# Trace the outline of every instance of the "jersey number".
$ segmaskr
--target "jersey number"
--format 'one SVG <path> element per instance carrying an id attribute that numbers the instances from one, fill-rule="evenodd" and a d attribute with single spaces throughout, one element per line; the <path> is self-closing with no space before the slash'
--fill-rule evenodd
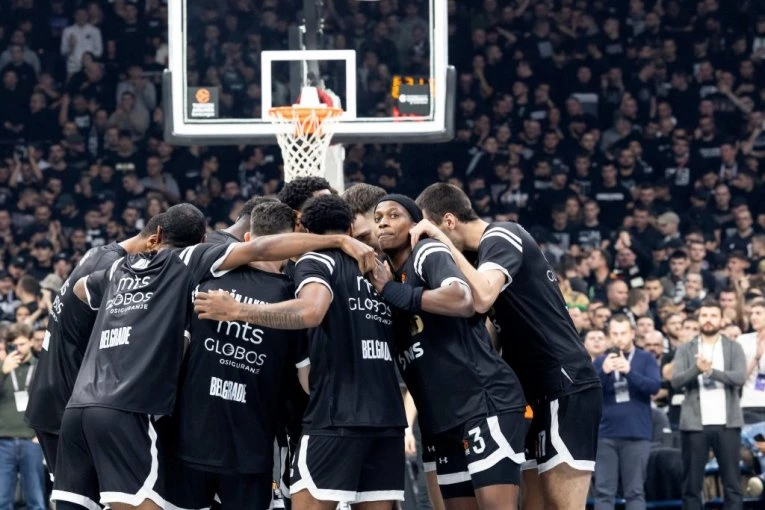
<path id="1" fill-rule="evenodd" d="M 474 444 L 473 449 L 474 453 L 481 454 L 485 449 L 485 441 L 481 436 L 481 432 L 479 427 L 470 430 L 468 433 L 472 436 L 472 440 Z"/>

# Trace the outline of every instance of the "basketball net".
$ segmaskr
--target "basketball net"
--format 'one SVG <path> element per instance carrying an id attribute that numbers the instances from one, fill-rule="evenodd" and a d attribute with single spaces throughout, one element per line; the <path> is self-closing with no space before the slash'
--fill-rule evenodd
<path id="1" fill-rule="evenodd" d="M 344 182 L 343 166 L 344 152 L 341 145 L 338 149 L 329 151 L 336 124 L 343 112 L 341 108 L 334 106 L 333 100 L 329 94 L 314 87 L 303 87 L 298 103 L 291 106 L 270 108 L 269 119 L 273 124 L 284 162 L 284 178 L 287 183 L 297 178 L 309 176 L 326 177 L 337 191 L 342 191 Z"/>

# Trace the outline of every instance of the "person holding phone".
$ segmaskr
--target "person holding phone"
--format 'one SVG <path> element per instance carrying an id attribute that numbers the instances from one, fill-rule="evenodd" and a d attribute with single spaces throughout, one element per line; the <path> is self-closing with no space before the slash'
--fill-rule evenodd
<path id="1" fill-rule="evenodd" d="M 597 457 L 595 467 L 595 510 L 612 510 L 620 478 L 627 510 L 645 509 L 645 497 L 644 488 L 653 433 L 651 397 L 659 391 L 661 383 L 659 368 L 652 355 L 634 346 L 635 329 L 627 315 L 616 314 L 610 320 L 607 327 L 608 336 L 613 346 L 595 360 L 594 365 L 600 378 L 603 390 L 603 411 L 599 431 Z"/>
<path id="2" fill-rule="evenodd" d="M 32 354 L 32 328 L 25 324 L 15 324 L 9 328 L 6 339 L 7 355 L 3 361 L 0 371 L 0 508 L 13 508 L 17 483 L 17 474 L 21 473 L 24 498 L 27 510 L 44 510 L 48 508 L 45 499 L 45 480 L 42 450 L 36 440 L 34 432 L 24 421 L 24 413 L 28 399 L 27 391 L 36 367 L 36 359 Z"/>

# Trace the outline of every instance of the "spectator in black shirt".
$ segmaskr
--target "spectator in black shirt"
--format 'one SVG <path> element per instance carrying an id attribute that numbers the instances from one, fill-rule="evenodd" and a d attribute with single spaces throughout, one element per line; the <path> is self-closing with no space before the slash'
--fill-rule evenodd
<path id="1" fill-rule="evenodd" d="M 610 229 L 603 225 L 599 220 L 600 214 L 600 208 L 597 201 L 593 200 L 588 200 L 584 203 L 583 210 L 583 219 L 581 224 L 577 229 L 573 243 L 581 248 L 587 249 L 604 247 L 609 242 L 611 233 Z"/>
<path id="2" fill-rule="evenodd" d="M 743 207 L 734 213 L 735 229 L 735 233 L 726 237 L 722 243 L 723 249 L 728 252 L 741 251 L 748 255 L 751 255 L 751 239 L 756 232 L 753 221 L 752 215 L 748 208 Z"/>
<path id="3" fill-rule="evenodd" d="M 686 231 L 691 228 L 699 229 L 705 233 L 712 233 L 718 227 L 715 220 L 708 210 L 708 200 L 709 196 L 707 192 L 703 190 L 697 190 L 691 195 L 690 202 L 691 207 L 681 216 L 681 230 Z"/>
<path id="4" fill-rule="evenodd" d="M 38 280 L 42 280 L 46 276 L 53 271 L 53 264 L 52 260 L 54 253 L 54 245 L 47 239 L 45 240 L 37 241 L 34 245 L 31 252 L 34 260 L 32 265 L 28 270 L 28 274 L 34 277 Z"/>
<path id="5" fill-rule="evenodd" d="M 631 201 L 631 196 L 628 190 L 618 183 L 617 178 L 617 170 L 612 162 L 605 162 L 601 169 L 602 183 L 594 188 L 593 194 L 593 198 L 597 201 L 601 211 L 601 218 L 604 224 L 613 229 L 620 227 L 626 215 L 627 209 L 627 203 Z"/>

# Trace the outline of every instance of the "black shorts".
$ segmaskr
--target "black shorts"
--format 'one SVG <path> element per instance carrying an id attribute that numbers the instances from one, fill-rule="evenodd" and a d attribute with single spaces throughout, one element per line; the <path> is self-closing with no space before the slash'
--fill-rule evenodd
<path id="1" fill-rule="evenodd" d="M 403 436 L 395 437 L 366 437 L 309 435 L 303 434 L 292 461 L 290 490 L 293 495 L 302 490 L 307 490 L 317 500 L 345 502 L 404 501 L 404 479 L 405 457 Z"/>
<path id="2" fill-rule="evenodd" d="M 526 455 L 530 460 L 524 464 L 523 469 L 537 469 L 540 474 L 552 469 L 560 464 L 565 463 L 575 469 L 583 471 L 594 471 L 598 437 L 603 401 L 601 388 L 596 386 L 549 401 L 545 401 L 532 405 L 533 413 L 532 423 L 526 439 Z"/>
<path id="3" fill-rule="evenodd" d="M 169 507 L 176 510 L 208 508 L 215 506 L 216 501 L 220 503 L 218 507 L 224 510 L 237 510 L 246 508 L 252 510 L 267 510 L 271 504 L 273 492 L 272 473 L 252 474 L 223 474 L 206 471 L 177 459 L 168 459 L 164 495 Z"/>
<path id="4" fill-rule="evenodd" d="M 59 440 L 59 435 L 51 433 L 35 430 L 35 433 L 42 450 L 47 468 L 52 477 L 55 473 L 56 457 Z"/>
<path id="5" fill-rule="evenodd" d="M 66 409 L 62 420 L 53 493 L 51 499 L 55 501 L 65 501 L 81 505 L 90 510 L 100 510 L 100 504 L 122 503 L 137 506 L 147 498 L 164 508 L 163 489 L 164 475 L 164 461 L 158 453 L 157 435 L 151 418 L 147 415 L 97 407 Z"/>
<path id="6" fill-rule="evenodd" d="M 498 414 L 494 416 L 474 418 L 451 430 L 423 440 L 424 447 L 423 460 L 426 472 L 435 470 L 440 488 L 444 499 L 473 496 L 475 490 L 494 485 L 511 484 L 520 485 L 520 468 L 524 461 L 523 446 L 529 424 L 522 411 Z"/>

